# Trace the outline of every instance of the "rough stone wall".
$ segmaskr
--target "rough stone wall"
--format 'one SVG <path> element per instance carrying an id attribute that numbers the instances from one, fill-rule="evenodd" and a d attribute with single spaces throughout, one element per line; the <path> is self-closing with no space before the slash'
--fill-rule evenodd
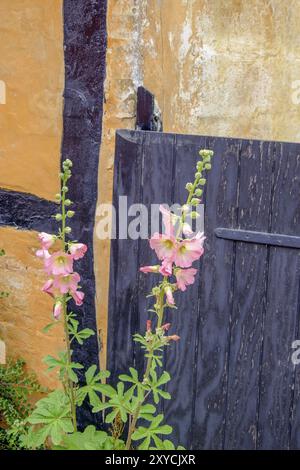
<path id="1" fill-rule="evenodd" d="M 135 95 L 137 86 L 141 84 L 155 94 L 162 113 L 165 132 L 188 133 L 275 140 L 300 141 L 299 123 L 300 119 L 299 89 L 300 38 L 299 34 L 300 14 L 300 0 L 133 0 L 109 0 L 108 23 L 108 38 L 105 116 L 103 124 L 103 139 L 100 159 L 101 165 L 99 176 L 99 203 L 111 202 L 114 149 L 114 137 L 116 128 L 133 128 L 135 121 Z M 109 264 L 109 241 L 99 241 L 95 236 L 98 312 L 98 324 L 102 332 L 103 346 L 102 362 L 105 362 L 105 353 Z"/>

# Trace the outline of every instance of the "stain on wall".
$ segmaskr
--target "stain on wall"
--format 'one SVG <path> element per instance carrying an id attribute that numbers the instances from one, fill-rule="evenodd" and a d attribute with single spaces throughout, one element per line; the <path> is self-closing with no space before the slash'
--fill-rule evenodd
<path id="1" fill-rule="evenodd" d="M 114 135 L 117 128 L 133 128 L 135 123 L 135 100 L 137 85 L 143 85 L 155 95 L 162 113 L 164 132 L 171 132 L 300 142 L 300 93 L 300 38 L 299 33 L 300 13 L 298 0 L 286 2 L 279 0 L 230 0 L 226 1 L 214 0 L 110 0 L 107 20 L 108 28 L 107 73 L 106 80 L 102 147 L 100 162 L 98 203 L 106 203 L 111 201 L 114 154 Z M 102 363 L 105 363 L 110 244 L 108 240 L 102 241 L 95 236 L 95 267 L 97 282 L 97 314 L 99 327 L 102 331 Z M 99 213 L 95 223 L 102 218 Z"/>

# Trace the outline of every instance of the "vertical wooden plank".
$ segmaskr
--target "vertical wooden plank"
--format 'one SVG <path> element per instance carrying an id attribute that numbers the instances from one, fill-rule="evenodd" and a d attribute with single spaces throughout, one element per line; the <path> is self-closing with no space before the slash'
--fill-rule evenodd
<path id="1" fill-rule="evenodd" d="M 236 227 L 237 188 L 240 146 L 240 142 L 232 139 L 210 138 L 207 142 L 207 147 L 214 150 L 215 154 L 211 173 L 209 174 L 205 202 L 205 234 L 207 238 L 200 276 L 199 293 L 195 294 L 194 304 L 198 296 L 197 319 L 193 320 L 197 329 L 195 349 L 195 360 L 192 364 L 192 372 L 195 376 L 195 383 L 193 393 L 194 408 L 193 429 L 191 445 L 191 449 L 221 449 L 223 445 L 225 400 L 226 396 L 228 340 L 229 316 L 231 305 L 231 274 L 234 255 L 234 242 L 218 239 L 214 234 L 214 229 L 219 226 Z"/>
<path id="2" fill-rule="evenodd" d="M 120 226 L 118 226 L 116 239 L 111 242 L 111 257 L 110 280 L 108 336 L 108 367 L 112 372 L 112 380 L 115 381 L 120 373 L 127 369 L 129 365 L 133 364 L 133 353 L 132 334 L 136 329 L 137 308 L 138 250 L 138 241 L 129 239 L 119 239 Z M 141 186 L 142 164 L 142 144 L 143 134 L 118 130 L 116 138 L 116 157 L 114 181 L 114 196 L 113 201 L 118 221 L 120 216 L 119 203 L 119 196 L 128 196 L 127 202 L 128 206 L 141 200 Z M 124 217 L 127 210 L 121 209 Z"/>
<path id="3" fill-rule="evenodd" d="M 243 243 L 237 243 L 233 294 L 234 298 L 231 319 L 229 354 L 229 369 L 226 416 L 224 447 L 228 449 L 256 449 L 257 435 L 257 424 L 256 420 L 258 403 L 259 373 L 263 333 L 263 326 L 265 309 L 264 304 L 266 289 L 267 263 L 267 250 L 266 246 Z M 260 231 L 268 231 L 269 219 L 269 209 L 271 200 L 273 144 L 256 141 L 252 142 L 243 141 L 242 147 L 239 189 L 238 228 Z"/>
<path id="4" fill-rule="evenodd" d="M 199 278 L 199 274 L 197 274 L 196 282 L 183 293 L 175 293 L 177 310 L 168 310 L 168 322 L 172 323 L 170 334 L 177 334 L 181 337 L 179 342 L 170 345 L 165 354 L 166 368 L 172 378 L 167 387 L 168 392 L 172 395 L 172 400 L 164 402 L 165 421 L 173 426 L 173 439 L 175 443 L 186 447 L 190 447 L 193 406 L 193 389 L 195 377 L 193 367 L 196 338 L 197 308 L 197 297 Z M 194 176 L 200 149 L 206 147 L 206 139 L 201 137 L 176 135 L 175 159 L 176 165 L 174 179 L 174 203 L 183 205 L 187 198 L 186 183 L 194 180 Z M 193 263 L 195 268 L 199 268 L 199 263 Z"/>
<path id="5" fill-rule="evenodd" d="M 299 250 L 283 248 L 270 247 L 270 267 L 268 297 L 268 304 L 264 340 L 263 370 L 261 392 L 261 403 L 259 417 L 259 444 L 261 448 L 276 449 L 300 448 L 299 423 L 300 419 L 299 392 L 299 378 L 300 370 L 299 366 L 294 366 L 291 361 L 292 349 L 292 343 L 295 339 L 299 339 L 299 325 L 300 317 L 299 306 L 300 254 Z M 276 146 L 275 188 L 273 201 L 272 232 L 299 236 L 300 230 L 300 153 L 298 144 L 278 144 Z"/>
<path id="6" fill-rule="evenodd" d="M 144 154 L 142 176 L 142 193 L 140 202 L 148 209 L 148 235 L 151 236 L 151 204 L 166 204 L 171 205 L 173 193 L 173 180 L 174 135 L 170 134 L 163 135 L 163 134 L 151 132 L 152 133 L 145 133 L 143 152 Z M 138 315 L 136 332 L 144 334 L 146 330 L 146 323 L 147 319 L 153 319 L 153 325 L 157 324 L 155 314 L 148 312 L 149 308 L 153 308 L 153 297 L 145 298 L 151 291 L 152 287 L 158 283 L 162 278 L 159 274 L 145 274 L 140 272 L 138 278 L 138 305 L 137 309 Z M 139 266 L 155 265 L 160 263 L 154 251 L 151 250 L 148 239 L 141 239 L 135 242 L 139 244 Z M 141 372 L 144 368 L 143 353 L 139 345 L 135 344 L 135 365 Z M 153 234 L 155 230 L 153 226 Z"/>

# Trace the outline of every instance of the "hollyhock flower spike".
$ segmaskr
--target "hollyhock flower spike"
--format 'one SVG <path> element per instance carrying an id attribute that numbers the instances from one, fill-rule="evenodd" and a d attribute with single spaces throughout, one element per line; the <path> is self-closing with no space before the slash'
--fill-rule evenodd
<path id="1" fill-rule="evenodd" d="M 80 282 L 80 276 L 77 272 L 71 274 L 56 276 L 54 279 L 53 285 L 55 289 L 57 289 L 63 294 L 67 294 L 68 292 L 72 292 L 71 293 L 76 291 L 78 287 L 78 283 Z"/>
<path id="2" fill-rule="evenodd" d="M 175 272 L 176 279 L 177 281 L 177 285 L 178 289 L 182 291 L 186 291 L 186 286 L 191 285 L 193 284 L 195 280 L 195 276 L 197 272 L 197 269 L 191 268 L 185 269 L 177 268 Z"/>
<path id="3" fill-rule="evenodd" d="M 175 305 L 175 303 L 173 295 L 172 288 L 170 286 L 166 286 L 164 290 L 165 290 L 166 297 L 167 299 L 167 303 L 170 305 Z"/>
<path id="4" fill-rule="evenodd" d="M 177 246 L 177 242 L 175 238 L 175 237 L 157 233 L 154 233 L 150 240 L 150 247 L 155 251 L 157 256 L 161 260 L 167 259 L 172 260 L 176 252 Z"/>
<path id="5" fill-rule="evenodd" d="M 42 249 L 40 249 L 36 251 L 36 256 L 40 258 L 45 260 L 46 259 L 50 257 L 51 256 L 48 250 Z"/>
<path id="6" fill-rule="evenodd" d="M 42 291 L 48 294 L 52 297 L 54 297 L 53 280 L 51 279 L 49 279 L 44 285 L 42 288 Z"/>
<path id="7" fill-rule="evenodd" d="M 38 234 L 38 237 L 41 243 L 42 247 L 43 250 L 47 250 L 52 247 L 55 242 L 56 238 L 56 236 L 43 232 L 42 232 Z"/>
<path id="8" fill-rule="evenodd" d="M 186 239 L 180 242 L 177 250 L 174 256 L 174 261 L 177 267 L 187 268 L 191 267 L 193 262 L 197 260 L 203 255 L 204 251 L 203 245 L 205 238 L 202 234 L 197 234 L 194 238 L 190 239 Z"/>
<path id="9" fill-rule="evenodd" d="M 53 315 L 56 320 L 58 320 L 63 312 L 63 305 L 61 301 L 59 300 L 54 304 Z"/>
<path id="10" fill-rule="evenodd" d="M 174 237 L 175 233 L 174 232 L 174 226 L 176 222 L 176 215 L 172 214 L 170 210 L 166 209 L 163 205 L 160 205 L 159 209 L 162 214 L 163 218 L 163 222 L 165 231 L 165 235 L 169 236 L 170 237 Z"/>
<path id="11" fill-rule="evenodd" d="M 70 245 L 69 251 L 75 261 L 76 260 L 81 259 L 85 254 L 87 250 L 87 246 L 85 244 L 81 243 L 74 243 Z"/>
<path id="12" fill-rule="evenodd" d="M 62 251 L 53 253 L 49 258 L 45 258 L 45 266 L 46 270 L 49 275 L 64 275 L 72 273 L 73 269 L 73 259 L 71 255 Z"/>
<path id="13" fill-rule="evenodd" d="M 70 292 L 71 295 L 77 306 L 81 306 L 83 304 L 84 294 L 83 292 L 76 290 L 78 291 L 74 291 Z"/>
<path id="14" fill-rule="evenodd" d="M 153 266 L 146 266 L 140 267 L 140 271 L 144 273 L 158 273 L 160 269 L 160 265 L 157 265 Z"/>
<path id="15" fill-rule="evenodd" d="M 165 259 L 162 263 L 161 267 L 159 269 L 160 274 L 161 274 L 166 277 L 171 276 L 173 271 L 172 264 L 173 266 L 173 264 L 172 260 Z"/>

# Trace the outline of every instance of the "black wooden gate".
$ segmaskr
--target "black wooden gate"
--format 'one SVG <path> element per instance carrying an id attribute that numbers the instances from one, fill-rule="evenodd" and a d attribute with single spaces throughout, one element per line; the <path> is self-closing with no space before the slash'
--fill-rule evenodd
<path id="1" fill-rule="evenodd" d="M 205 195 L 205 254 L 200 263 L 200 270 L 196 283 L 177 299 L 178 310 L 169 313 L 172 330 L 180 335 L 181 339 L 165 356 L 165 368 L 173 376 L 168 388 L 173 400 L 164 404 L 165 420 L 174 427 L 174 440 L 190 449 L 274 449 L 300 448 L 300 367 L 291 363 L 292 341 L 299 339 L 300 217 L 300 144 L 155 133 L 138 131 L 119 131 L 117 135 L 114 200 L 116 206 L 120 195 L 128 195 L 128 204 L 141 202 L 145 204 L 183 202 L 186 194 L 185 183 L 192 180 L 199 148 L 211 148 L 215 153 L 212 170 L 209 174 Z M 146 240 L 112 240 L 109 325 L 108 364 L 115 378 L 132 364 L 141 369 L 143 365 L 138 347 L 133 345 L 131 336 L 135 331 L 144 332 L 149 302 L 144 299 L 150 289 L 153 276 L 138 273 L 139 266 L 156 262 Z"/>

